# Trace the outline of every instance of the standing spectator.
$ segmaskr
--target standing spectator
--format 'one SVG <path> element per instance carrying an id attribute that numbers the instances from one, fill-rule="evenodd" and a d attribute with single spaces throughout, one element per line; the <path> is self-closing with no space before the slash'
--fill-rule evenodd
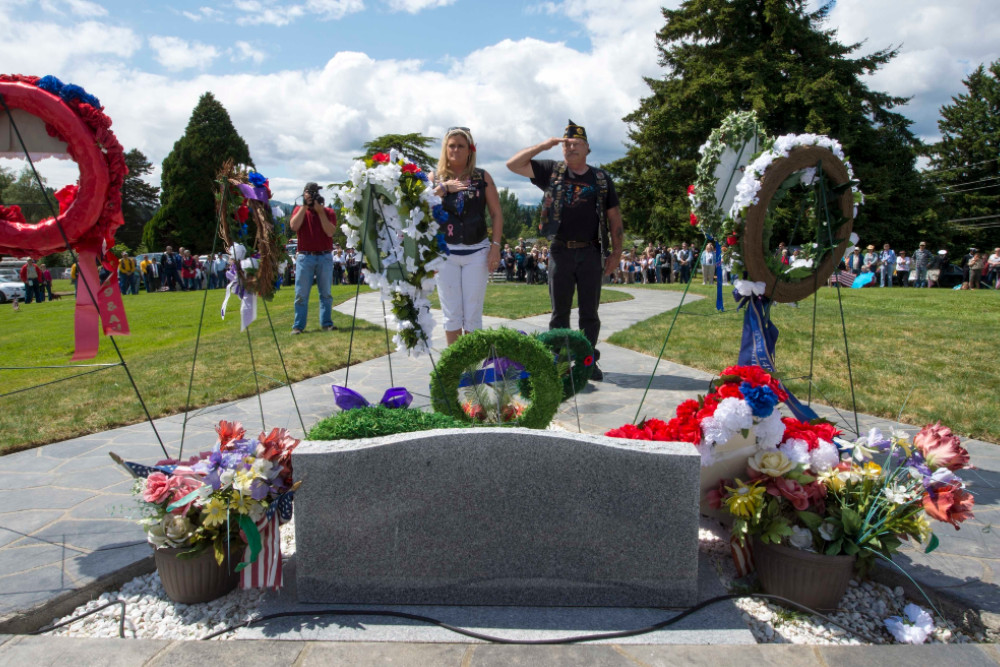
<path id="1" fill-rule="evenodd" d="M 933 259 L 933 255 L 927 248 L 926 242 L 920 242 L 918 249 L 913 256 L 912 267 L 916 272 L 915 283 L 915 288 L 928 287 L 928 270 Z"/>
<path id="2" fill-rule="evenodd" d="M 344 256 L 340 246 L 335 246 L 333 253 L 333 285 L 341 285 L 344 281 Z"/>
<path id="3" fill-rule="evenodd" d="M 197 289 L 195 280 L 197 273 L 197 262 L 192 256 L 190 250 L 184 248 L 181 261 L 181 269 L 182 289 L 185 291 L 192 291 Z"/>
<path id="4" fill-rule="evenodd" d="M 25 291 L 25 304 L 30 304 L 33 299 L 40 303 L 44 300 L 44 293 L 41 284 L 42 276 L 40 271 L 33 258 L 29 258 L 21 268 L 19 274 L 20 280 L 24 283 Z"/>
<path id="5" fill-rule="evenodd" d="M 52 289 L 52 277 L 50 271 L 43 262 L 37 266 L 41 273 L 41 286 L 47 295 L 48 302 L 53 300 Z M 39 296 L 44 296 L 43 294 Z"/>
<path id="6" fill-rule="evenodd" d="M 216 275 L 216 284 L 219 289 L 224 289 L 228 283 L 226 275 L 229 263 L 225 256 L 220 252 L 212 264 L 212 269 Z"/>
<path id="7" fill-rule="evenodd" d="M 527 254 L 523 245 L 519 245 L 515 250 L 516 280 L 519 282 L 524 282 L 526 278 L 525 267 L 525 263 L 527 256 Z"/>
<path id="8" fill-rule="evenodd" d="M 907 288 L 912 264 L 912 259 L 907 254 L 905 250 L 900 250 L 897 257 L 896 264 L 896 274 L 900 286 Z"/>
<path id="9" fill-rule="evenodd" d="M 878 269 L 879 263 L 879 256 L 875 249 L 875 245 L 871 244 L 867 246 L 862 263 L 862 273 L 870 272 L 873 273 Z"/>
<path id="10" fill-rule="evenodd" d="M 690 282 L 693 256 L 692 252 L 688 247 L 688 242 L 682 242 L 680 250 L 677 253 L 677 260 L 679 264 L 679 281 L 683 284 Z"/>
<path id="11" fill-rule="evenodd" d="M 139 264 L 139 270 L 142 277 L 145 289 L 147 293 L 155 292 L 157 288 L 154 284 L 154 276 L 158 270 L 158 264 L 150 259 L 148 255 L 143 255 Z"/>
<path id="12" fill-rule="evenodd" d="M 133 291 L 133 277 L 136 272 L 136 264 L 134 259 L 130 256 L 128 252 L 123 252 L 118 264 L 118 277 L 120 290 L 123 296 L 132 293 L 137 294 L 137 291 Z"/>
<path id="13" fill-rule="evenodd" d="M 537 259 L 537 251 L 533 249 L 531 252 L 526 253 L 524 263 L 524 267 L 526 282 L 528 284 L 534 284 L 536 279 Z"/>
<path id="14" fill-rule="evenodd" d="M 337 329 L 332 320 L 332 302 L 331 287 L 333 276 L 332 238 L 336 228 L 336 216 L 333 210 L 324 206 L 317 183 L 307 183 L 303 192 L 303 205 L 295 208 L 290 219 L 290 229 L 297 234 L 296 275 L 295 287 L 293 335 L 304 333 L 307 324 L 309 296 L 314 279 L 317 285 L 320 303 L 319 312 L 320 325 L 323 332 Z"/>
<path id="15" fill-rule="evenodd" d="M 164 254 L 160 257 L 160 274 L 162 279 L 163 287 L 171 291 L 176 291 L 181 287 L 180 282 L 180 266 L 181 260 L 180 256 L 176 254 L 171 246 L 166 246 Z"/>
<path id="16" fill-rule="evenodd" d="M 215 289 L 218 287 L 217 282 L 217 278 L 214 266 L 216 257 L 215 253 L 211 253 L 207 255 L 202 268 L 203 273 L 206 279 L 206 289 Z"/>
<path id="17" fill-rule="evenodd" d="M 968 263 L 969 275 L 969 285 L 970 289 L 979 289 L 983 270 L 986 264 L 986 259 L 984 255 L 976 249 Z"/>
<path id="18" fill-rule="evenodd" d="M 845 261 L 847 271 L 853 275 L 859 275 L 862 271 L 862 261 L 863 259 L 860 247 L 855 246 L 850 254 L 849 253 Z"/>
<path id="19" fill-rule="evenodd" d="M 950 264 L 947 250 L 942 249 L 938 251 L 937 255 L 932 259 L 928 273 L 928 287 L 932 287 L 939 286 L 940 277 L 943 271 L 945 271 Z"/>
<path id="20" fill-rule="evenodd" d="M 669 282 L 670 268 L 670 257 L 666 249 L 661 246 L 658 250 L 656 255 L 654 264 L 656 281 L 658 283 L 664 283 Z"/>
<path id="21" fill-rule="evenodd" d="M 715 251 L 714 244 L 710 242 L 706 244 L 705 249 L 701 254 L 700 258 L 704 285 L 713 285 L 715 282 Z"/>
<path id="22" fill-rule="evenodd" d="M 648 284 L 655 284 L 657 280 L 656 273 L 656 257 L 653 249 L 649 248 L 646 252 L 646 271 L 645 282 Z"/>
<path id="23" fill-rule="evenodd" d="M 968 283 L 970 280 L 969 263 L 973 256 L 978 250 L 974 247 L 969 247 L 967 252 L 963 257 L 960 263 L 960 268 L 962 269 L 963 283 Z"/>
<path id="24" fill-rule="evenodd" d="M 891 248 L 889 243 L 885 243 L 879 257 L 880 279 L 880 287 L 893 287 L 893 275 L 896 268 L 896 254 Z"/>
<path id="25" fill-rule="evenodd" d="M 994 249 L 994 253 L 988 257 L 987 264 L 987 272 L 988 270 L 987 280 L 988 284 L 996 288 L 1000 288 L 1000 247 Z"/>
<path id="26" fill-rule="evenodd" d="M 71 284 L 74 288 L 74 298 L 77 294 L 77 287 L 78 283 L 77 276 L 77 263 L 73 262 L 70 268 L 70 276 Z"/>

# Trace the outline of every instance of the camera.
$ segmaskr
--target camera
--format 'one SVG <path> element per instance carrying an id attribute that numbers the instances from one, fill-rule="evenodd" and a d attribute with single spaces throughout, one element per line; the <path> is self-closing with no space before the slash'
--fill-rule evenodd
<path id="1" fill-rule="evenodd" d="M 308 195 L 311 199 L 313 203 L 319 203 L 321 206 L 325 204 L 325 200 L 320 193 L 320 188 L 318 184 L 310 182 L 306 184 L 304 191 L 304 195 Z"/>

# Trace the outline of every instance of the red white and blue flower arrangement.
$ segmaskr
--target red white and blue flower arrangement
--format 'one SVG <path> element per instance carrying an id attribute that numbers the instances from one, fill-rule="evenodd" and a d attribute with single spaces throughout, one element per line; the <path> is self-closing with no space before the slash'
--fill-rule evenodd
<path id="1" fill-rule="evenodd" d="M 123 461 L 112 453 L 113 458 L 138 478 L 134 491 L 139 496 L 143 516 L 140 522 L 153 548 L 186 548 L 179 558 L 193 558 L 207 549 L 213 549 L 216 562 L 221 565 L 229 554 L 235 553 L 243 557 L 235 569 L 241 573 L 241 588 L 281 587 L 282 579 L 279 525 L 291 519 L 293 494 L 299 484 L 293 483 L 291 454 L 300 442 L 281 428 L 254 438 L 246 438 L 245 428 L 238 422 L 221 421 L 216 428 L 218 439 L 213 449 L 183 460 L 164 459 L 151 466 Z"/>

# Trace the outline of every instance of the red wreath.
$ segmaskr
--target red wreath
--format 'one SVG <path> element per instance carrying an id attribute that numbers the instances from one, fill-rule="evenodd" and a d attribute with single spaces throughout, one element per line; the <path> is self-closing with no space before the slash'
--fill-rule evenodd
<path id="1" fill-rule="evenodd" d="M 39 257 L 66 250 L 66 243 L 59 231 L 60 224 L 73 248 L 79 251 L 86 250 L 102 255 L 105 264 L 114 263 L 107 255 L 114 244 L 114 232 L 123 222 L 121 211 L 121 189 L 127 170 L 122 147 L 110 129 L 111 121 L 100 109 L 78 100 L 67 101 L 34 85 L 39 77 L 18 75 L 0 75 L 0 91 L 8 107 L 20 109 L 44 120 L 48 134 L 67 143 L 69 154 L 78 165 L 80 176 L 78 190 L 74 193 L 70 187 L 59 192 L 60 212 L 57 218 L 49 218 L 33 225 L 7 211 L 0 215 L 0 253 L 21 256 Z"/>

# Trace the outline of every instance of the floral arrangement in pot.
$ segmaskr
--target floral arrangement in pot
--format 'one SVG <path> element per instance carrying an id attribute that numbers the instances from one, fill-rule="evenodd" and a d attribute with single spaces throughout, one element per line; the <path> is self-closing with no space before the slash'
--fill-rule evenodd
<path id="1" fill-rule="evenodd" d="M 216 428 L 218 439 L 213 449 L 184 460 L 164 459 L 151 466 L 127 462 L 112 454 L 114 458 L 138 478 L 134 489 L 142 511 L 141 524 L 151 545 L 158 550 L 175 550 L 177 560 L 194 560 L 210 552 L 218 565 L 240 559 L 234 570 L 241 573 L 241 587 L 281 587 L 280 524 L 291 518 L 293 493 L 297 487 L 292 478 L 291 454 L 300 441 L 289 436 L 285 429 L 274 429 L 255 438 L 246 438 L 246 431 L 239 422 L 221 421 Z"/>
<path id="2" fill-rule="evenodd" d="M 773 449 L 759 451 L 748 459 L 744 477 L 720 481 L 717 488 L 708 495 L 711 505 L 724 508 L 734 517 L 733 535 L 742 542 L 753 536 L 765 543 L 784 543 L 796 548 L 828 555 L 857 555 L 860 571 L 867 572 L 876 558 L 890 559 L 905 539 L 927 544 L 929 550 L 937 546 L 928 518 L 952 524 L 957 531 L 961 522 L 972 516 L 974 498 L 957 472 L 969 467 L 969 455 L 951 430 L 938 424 L 926 426 L 911 439 L 904 433 L 895 431 L 886 437 L 878 428 L 850 443 L 829 425 L 811 425 L 785 418 L 786 430 L 781 443 Z M 833 449 L 824 436 L 833 435 Z"/>

